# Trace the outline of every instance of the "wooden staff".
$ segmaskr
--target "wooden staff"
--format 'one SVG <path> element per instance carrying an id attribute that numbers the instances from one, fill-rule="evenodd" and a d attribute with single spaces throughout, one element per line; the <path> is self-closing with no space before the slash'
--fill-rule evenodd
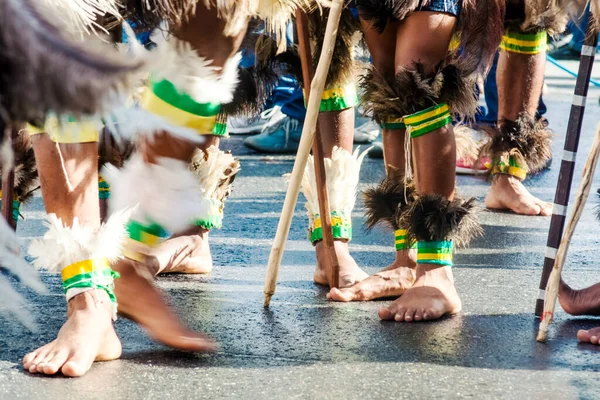
<path id="1" fill-rule="evenodd" d="M 16 230 L 17 222 L 13 217 L 14 184 L 15 173 L 14 163 L 8 171 L 2 171 L 2 186 L 1 184 L 2 192 L 2 214 L 10 227 L 14 230 Z M 5 132 L 4 145 L 12 146 L 11 131 L 12 130 L 8 129 Z"/>
<path id="2" fill-rule="evenodd" d="M 557 299 L 563 266 L 565 262 L 571 240 L 578 222 L 582 213 L 589 194 L 598 160 L 600 156 L 600 126 L 599 124 L 594 141 L 583 170 L 582 178 L 574 205 L 574 209 L 573 213 L 570 217 L 564 236 L 559 246 L 554 266 L 551 272 L 546 290 L 546 297 L 541 321 L 538 332 L 537 341 L 544 342 L 546 339 L 548 329 L 553 320 L 554 312 Z"/>
<path id="3" fill-rule="evenodd" d="M 575 167 L 576 155 L 578 148 L 588 89 L 598 41 L 598 33 L 593 29 L 594 24 L 593 15 L 588 11 L 589 17 L 585 40 L 582 48 L 579 69 L 568 124 L 563 154 L 555 196 L 553 209 L 545 253 L 543 269 L 536 306 L 535 315 L 540 318 L 544 309 L 545 290 L 553 267 L 565 225 L 566 215 Z"/>
<path id="4" fill-rule="evenodd" d="M 327 270 L 331 271 L 330 282 L 330 287 L 337 287 L 339 283 L 339 263 L 335 252 L 327 187 L 323 148 L 321 131 L 317 119 L 316 133 L 312 147 L 315 171 L 316 183 L 323 238 L 323 245 Z M 312 80 L 314 76 L 314 71 L 310 46 L 310 40 L 308 28 L 308 19 L 306 13 L 299 8 L 296 12 L 296 23 L 298 35 L 299 53 L 301 61 L 305 94 L 306 98 L 310 99 L 310 88 Z"/>
<path id="5" fill-rule="evenodd" d="M 343 6 L 344 0 L 333 0 L 331 6 L 326 28 L 323 47 L 315 74 L 310 86 L 311 95 L 308 99 L 307 111 L 297 154 L 291 176 L 276 234 L 270 254 L 264 289 L 264 306 L 268 307 L 276 288 L 277 278 L 287 239 L 302 180 L 313 140 L 315 136 L 321 96 L 324 90 L 325 83 L 332 57 L 336 39 L 339 22 Z M 324 215 L 329 215 L 328 210 Z"/>

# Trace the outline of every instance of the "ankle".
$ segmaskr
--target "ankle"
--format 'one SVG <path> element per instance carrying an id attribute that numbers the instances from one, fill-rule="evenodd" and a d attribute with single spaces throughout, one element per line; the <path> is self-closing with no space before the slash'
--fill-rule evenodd
<path id="1" fill-rule="evenodd" d="M 104 308 L 111 313 L 113 305 L 106 291 L 102 289 L 93 289 L 79 294 L 70 299 L 67 305 L 69 316 L 76 311 L 83 311 L 93 309 Z"/>
<path id="2" fill-rule="evenodd" d="M 394 264 L 398 266 L 406 267 L 415 269 L 417 265 L 416 261 L 417 257 L 417 253 L 416 249 L 406 249 L 404 250 L 400 250 L 396 251 L 395 261 Z"/>
<path id="3" fill-rule="evenodd" d="M 450 282 L 454 283 L 454 280 L 451 266 L 437 265 L 439 264 L 418 263 L 416 266 L 416 271 L 417 277 L 428 275 L 426 276 L 450 281 Z"/>

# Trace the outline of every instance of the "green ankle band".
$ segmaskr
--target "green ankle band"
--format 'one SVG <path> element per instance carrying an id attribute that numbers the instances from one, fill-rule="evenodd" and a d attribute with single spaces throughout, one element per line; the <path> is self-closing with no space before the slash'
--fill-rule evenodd
<path id="1" fill-rule="evenodd" d="M 507 30 L 503 36 L 500 46 L 501 50 L 509 52 L 530 55 L 534 55 L 546 50 L 547 46 L 547 32 L 543 31 L 529 34 L 519 32 L 512 30 Z"/>
<path id="2" fill-rule="evenodd" d="M 163 240 L 169 237 L 169 233 L 157 224 L 145 225 L 136 221 L 130 220 L 127 225 L 127 229 L 129 234 L 129 238 L 134 241 L 142 243 L 151 247 L 153 247 L 160 243 Z"/>
<path id="3" fill-rule="evenodd" d="M 186 93 L 181 92 L 168 80 L 151 81 L 149 87 L 144 93 L 142 101 L 143 108 L 155 115 L 162 117 L 170 123 L 176 126 L 188 128 L 195 130 L 199 135 L 215 135 L 222 136 L 226 134 L 226 122 L 220 113 L 221 109 L 221 105 L 217 103 L 199 103 Z"/>
<path id="4" fill-rule="evenodd" d="M 110 185 L 106 182 L 102 176 L 99 176 L 98 181 L 99 199 L 104 200 L 109 199 L 110 197 Z"/>
<path id="5" fill-rule="evenodd" d="M 13 200 L 12 217 L 14 221 L 18 221 L 20 214 L 20 210 L 21 202 L 18 200 Z"/>
<path id="6" fill-rule="evenodd" d="M 100 259 L 98 260 L 86 260 L 72 264 L 64 268 L 61 273 L 63 284 L 63 288 L 68 300 L 73 296 L 69 294 L 69 290 L 80 289 L 86 289 L 90 288 L 106 290 L 111 302 L 116 303 L 116 298 L 114 292 L 114 279 L 119 278 L 119 274 L 111 269 L 106 259 Z"/>
<path id="7" fill-rule="evenodd" d="M 513 176 L 521 180 L 525 179 L 527 175 L 527 170 L 524 166 L 520 165 L 515 156 L 511 155 L 504 155 L 506 156 L 497 157 L 492 160 L 492 167 L 490 173 L 493 176 L 499 174 L 503 174 Z"/>
<path id="8" fill-rule="evenodd" d="M 332 234 L 334 239 L 341 239 L 352 240 L 352 227 L 351 220 L 340 213 L 333 211 L 331 215 Z M 317 213 L 314 218 L 314 227 L 309 230 L 309 240 L 314 244 L 323 239 L 323 235 L 320 216 Z"/>
<path id="9" fill-rule="evenodd" d="M 390 119 L 386 121 L 384 121 L 381 125 L 382 129 L 390 130 L 405 129 L 406 127 L 405 123 L 403 118 L 398 118 L 396 119 Z"/>
<path id="10" fill-rule="evenodd" d="M 21 202 L 19 198 L 18 197 L 14 199 L 13 200 L 12 217 L 14 221 L 18 221 L 20 214 L 20 210 Z M 2 190 L 0 190 L 0 209 L 2 205 Z"/>
<path id="11" fill-rule="evenodd" d="M 417 245 L 417 263 L 426 264 L 435 264 L 445 266 L 452 266 L 453 264 L 452 260 L 453 252 L 453 245 L 452 241 L 428 241 L 430 242 L 419 241 Z"/>
<path id="12" fill-rule="evenodd" d="M 406 241 L 407 230 L 405 229 L 399 229 L 395 231 L 395 245 L 396 251 L 399 251 L 409 249 L 413 249 L 417 248 L 417 242 L 412 243 L 409 247 Z"/>
<path id="13" fill-rule="evenodd" d="M 345 110 L 358 104 L 358 96 L 356 90 L 355 85 L 352 83 L 345 86 L 338 86 L 324 91 L 320 103 L 319 112 L 328 112 Z"/>
<path id="14" fill-rule="evenodd" d="M 452 120 L 449 107 L 447 103 L 442 103 L 421 111 L 404 117 L 404 121 L 412 139 L 423 135 L 450 124 Z"/>

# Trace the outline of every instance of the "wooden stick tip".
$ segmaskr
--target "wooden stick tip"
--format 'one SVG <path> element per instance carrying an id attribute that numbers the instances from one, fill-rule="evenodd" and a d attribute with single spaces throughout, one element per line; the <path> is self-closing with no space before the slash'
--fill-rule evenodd
<path id="1" fill-rule="evenodd" d="M 271 300 L 271 299 L 273 295 L 272 293 L 265 293 L 264 298 L 264 308 L 269 308 Z"/>

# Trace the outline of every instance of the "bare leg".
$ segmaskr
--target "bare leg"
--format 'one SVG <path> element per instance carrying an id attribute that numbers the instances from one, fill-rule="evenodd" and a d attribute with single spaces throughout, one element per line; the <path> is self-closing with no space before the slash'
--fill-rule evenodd
<path id="1" fill-rule="evenodd" d="M 516 120 L 519 113 L 525 111 L 531 116 L 535 115 L 542 90 L 545 64 L 545 50 L 537 54 L 529 55 L 500 51 L 497 73 L 498 95 L 499 103 L 498 118 L 499 124 L 503 120 Z M 552 205 L 531 195 L 519 179 L 509 175 L 499 174 L 493 177 L 491 188 L 485 200 L 486 207 L 492 209 L 508 209 L 518 214 L 531 215 L 552 215 Z"/>
<path id="2" fill-rule="evenodd" d="M 86 373 L 94 361 L 114 360 L 121 355 L 121 345 L 112 325 L 112 307 L 106 292 L 102 290 L 93 290 L 73 297 L 68 303 L 68 318 L 54 341 L 26 355 L 23 360 L 24 368 L 33 373 L 53 374 L 60 372 L 67 376 L 80 376 Z M 46 134 L 32 135 L 32 141 L 37 162 L 42 192 L 47 212 L 56 214 L 69 226 L 76 217 L 83 225 L 93 228 L 98 227 L 100 222 L 98 199 L 97 172 L 97 143 L 77 144 L 60 144 L 60 153 L 56 144 L 52 142 Z M 60 154 L 64 161 L 66 176 L 60 167 L 61 163 Z"/>
<path id="3" fill-rule="evenodd" d="M 333 148 L 337 146 L 351 153 L 353 144 L 354 118 L 354 107 L 339 111 L 325 112 L 319 113 L 319 125 L 322 135 L 324 158 L 331 158 Z M 350 254 L 347 240 L 334 240 L 334 246 L 340 267 L 339 282 L 340 287 L 346 287 L 361 281 L 367 277 L 366 273 L 360 269 Z M 315 283 L 323 285 L 329 285 L 328 278 L 331 275 L 324 266 L 328 264 L 322 261 L 326 255 L 322 241 L 318 241 L 315 246 L 317 262 L 313 278 Z"/>
<path id="4" fill-rule="evenodd" d="M 147 258 L 146 263 L 155 276 L 162 273 L 208 274 L 213 270 L 213 263 L 209 245 L 209 230 L 199 227 L 192 227 L 185 231 L 177 233 L 163 243 L 152 250 Z M 207 149 L 211 146 L 219 147 L 220 139 L 218 136 L 210 135 L 205 135 L 206 141 L 197 147 L 203 150 Z"/>
<path id="5" fill-rule="evenodd" d="M 115 293 L 119 301 L 119 312 L 141 324 L 154 339 L 169 346 L 185 350 L 200 351 L 211 351 L 215 349 L 213 342 L 201 335 L 187 329 L 165 303 L 160 292 L 152 283 L 152 270 L 146 266 L 126 259 L 113 267 L 122 275 L 115 283 Z M 242 31 L 238 37 L 227 37 L 217 33 L 224 30 L 224 21 L 218 19 L 215 8 L 208 10 L 198 4 L 196 13 L 183 26 L 175 28 L 175 36 L 190 43 L 198 55 L 212 60 L 215 67 L 223 67 L 227 61 L 238 49 L 244 34 Z M 170 158 L 180 160 L 187 163 L 191 162 L 196 146 L 190 142 L 176 138 L 165 132 L 154 136 L 153 140 L 143 143 L 142 152 L 146 163 L 156 163 L 158 158 Z M 141 292 L 145 301 L 139 301 Z"/>
<path id="6" fill-rule="evenodd" d="M 413 249 L 396 251 L 395 261 L 381 271 L 350 287 L 343 289 L 333 288 L 328 295 L 329 299 L 337 301 L 366 301 L 384 297 L 396 297 L 402 295 L 415 281 L 416 253 Z M 394 59 L 396 40 L 397 23 L 389 24 L 381 35 L 370 27 L 367 22 L 361 21 L 364 33 L 373 60 L 373 64 L 376 69 L 382 72 L 391 74 L 394 70 Z M 392 130 L 384 129 L 382 134 L 384 153 L 384 161 L 386 166 L 391 166 L 403 172 L 405 165 L 404 142 L 405 129 L 398 129 Z"/>
<path id="7" fill-rule="evenodd" d="M 461 308 L 461 303 L 455 288 L 451 268 L 430 264 L 417 264 L 415 284 L 390 305 L 379 310 L 380 319 L 411 322 L 416 321 L 436 319 L 444 315 L 457 313 Z M 417 61 L 425 66 L 425 74 L 434 72 L 437 65 L 445 58 L 456 21 L 455 17 L 445 14 L 426 12 L 417 12 L 402 21 L 398 30 L 396 53 L 396 68 L 409 68 Z M 416 168 L 416 177 L 417 191 L 421 194 L 437 194 L 453 200 L 455 187 L 455 173 L 456 153 L 454 137 L 451 124 L 416 138 L 412 139 L 413 157 Z"/>

